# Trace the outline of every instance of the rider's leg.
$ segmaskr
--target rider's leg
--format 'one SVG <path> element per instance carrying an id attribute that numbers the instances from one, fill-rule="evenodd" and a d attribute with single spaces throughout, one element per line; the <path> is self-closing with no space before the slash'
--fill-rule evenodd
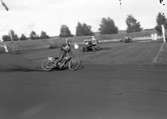
<path id="1" fill-rule="evenodd" d="M 60 55 L 58 60 L 57 63 L 60 69 L 63 67 L 64 63 L 63 62 L 64 58 L 66 55 L 65 51 L 64 53 L 63 51 L 61 55 Z"/>

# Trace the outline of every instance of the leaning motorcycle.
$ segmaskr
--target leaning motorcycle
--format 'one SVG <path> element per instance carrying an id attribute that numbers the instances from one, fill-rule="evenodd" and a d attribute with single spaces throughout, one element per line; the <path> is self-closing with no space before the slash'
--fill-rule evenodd
<path id="1" fill-rule="evenodd" d="M 67 56 L 69 57 L 64 57 L 60 62 L 59 57 L 48 57 L 48 58 L 43 60 L 41 64 L 41 68 L 45 71 L 50 71 L 56 69 L 60 70 L 67 69 L 74 71 L 79 69 L 80 67 L 81 69 L 81 61 L 78 59 L 71 56 Z"/>

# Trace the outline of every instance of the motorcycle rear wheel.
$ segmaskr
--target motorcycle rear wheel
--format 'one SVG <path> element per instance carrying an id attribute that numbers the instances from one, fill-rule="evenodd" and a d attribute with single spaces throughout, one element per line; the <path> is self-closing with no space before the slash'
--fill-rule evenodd
<path id="1" fill-rule="evenodd" d="M 81 66 L 81 61 L 78 59 L 73 59 L 73 58 L 69 61 L 68 66 L 69 70 L 74 71 L 78 70 Z"/>

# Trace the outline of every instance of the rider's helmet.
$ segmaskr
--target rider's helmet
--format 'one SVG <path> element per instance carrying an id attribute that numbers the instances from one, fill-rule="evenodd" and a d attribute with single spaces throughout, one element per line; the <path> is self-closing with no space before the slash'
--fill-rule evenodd
<path id="1" fill-rule="evenodd" d="M 95 36 L 91 36 L 92 44 L 95 45 L 97 44 L 97 40 L 96 40 Z"/>

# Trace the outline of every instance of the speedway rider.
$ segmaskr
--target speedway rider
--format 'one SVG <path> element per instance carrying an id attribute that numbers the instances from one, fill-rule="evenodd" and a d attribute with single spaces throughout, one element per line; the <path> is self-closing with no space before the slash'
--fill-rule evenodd
<path id="1" fill-rule="evenodd" d="M 59 58 L 58 62 L 61 68 L 61 64 L 63 65 L 64 64 L 60 62 L 63 62 L 67 56 L 67 58 L 70 56 L 71 52 L 71 45 L 69 40 L 67 39 L 66 38 L 66 43 L 61 46 L 60 51 Z"/>

